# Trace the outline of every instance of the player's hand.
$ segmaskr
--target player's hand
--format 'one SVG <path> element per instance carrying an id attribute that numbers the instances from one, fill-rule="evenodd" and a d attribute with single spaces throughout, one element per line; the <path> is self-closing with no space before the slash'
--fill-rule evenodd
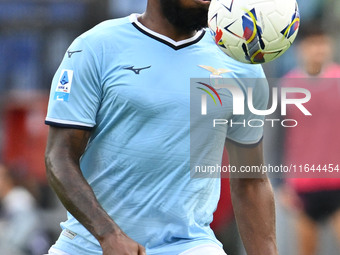
<path id="1" fill-rule="evenodd" d="M 130 238 L 123 232 L 119 232 L 111 235 L 107 237 L 101 242 L 101 246 L 103 251 L 103 255 L 146 255 L 145 248 Z"/>

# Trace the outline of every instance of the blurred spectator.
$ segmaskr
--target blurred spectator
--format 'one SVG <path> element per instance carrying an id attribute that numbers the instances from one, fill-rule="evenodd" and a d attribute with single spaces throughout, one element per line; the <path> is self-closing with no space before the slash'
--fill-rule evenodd
<path id="1" fill-rule="evenodd" d="M 294 119 L 298 121 L 298 126 L 293 128 L 285 128 L 284 133 L 285 137 L 284 148 L 284 165 L 295 165 L 304 167 L 306 163 L 311 167 L 317 168 L 318 166 L 329 169 L 329 164 L 333 164 L 334 168 L 340 165 L 339 153 L 340 149 L 340 139 L 337 135 L 340 124 L 340 85 L 338 80 L 329 78 L 340 78 L 340 65 L 333 62 L 334 51 L 332 39 L 321 26 L 320 21 L 316 20 L 305 24 L 300 31 L 300 42 L 297 47 L 299 59 L 299 67 L 286 74 L 283 86 L 291 86 L 309 89 L 313 98 L 306 104 L 306 108 L 311 112 L 313 116 L 304 116 L 298 108 L 288 108 L 286 119 Z M 340 245 L 340 178 L 321 178 L 329 174 L 321 170 L 315 178 L 306 178 L 315 172 L 305 172 L 298 178 L 287 178 L 287 184 L 283 189 L 282 196 L 284 204 L 297 212 L 296 227 L 298 250 L 298 255 L 316 255 L 319 247 L 319 235 L 321 223 L 330 220 L 336 237 Z M 294 79 L 295 78 L 306 78 L 304 79 Z"/>
<path id="2" fill-rule="evenodd" d="M 0 165 L 0 236 L 0 255 L 40 255 L 47 251 L 48 247 L 47 238 L 38 230 L 38 217 L 34 197 L 23 187 L 18 185 L 22 180 L 23 176 L 21 172 L 13 169 L 8 169 L 5 165 Z"/>
<path id="3" fill-rule="evenodd" d="M 334 55 L 334 46 L 332 38 L 326 31 L 322 25 L 320 20 L 314 20 L 302 25 L 299 34 L 299 39 L 300 41 L 297 46 L 297 54 L 299 61 L 299 66 L 295 69 L 288 73 L 284 78 L 306 78 L 310 77 L 321 78 L 339 78 L 340 74 L 340 65 L 335 63 L 333 59 Z"/>

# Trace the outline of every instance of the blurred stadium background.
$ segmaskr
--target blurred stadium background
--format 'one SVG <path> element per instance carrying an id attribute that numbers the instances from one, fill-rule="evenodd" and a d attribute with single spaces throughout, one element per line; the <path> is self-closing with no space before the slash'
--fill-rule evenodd
<path id="1" fill-rule="evenodd" d="M 31 193 L 31 199 L 26 195 L 15 197 L 14 203 L 21 204 L 18 217 L 12 222 L 6 218 L 6 201 L 1 195 L 1 191 L 6 185 L 0 181 L 0 255 L 41 255 L 59 235 L 59 222 L 65 218 L 65 212 L 46 182 L 44 163 L 44 150 L 48 128 L 44 125 L 50 82 L 67 48 L 74 38 L 103 20 L 127 15 L 133 12 L 143 12 L 147 0 L 0 0 L 0 161 L 10 167 L 11 174 L 9 178 L 15 179 L 14 186 L 21 186 Z M 339 29 L 340 21 L 340 0 L 298 0 L 302 23 L 312 20 L 319 22 L 331 32 L 336 41 L 337 49 L 340 35 Z M 238 236 L 230 207 L 229 197 L 225 197 L 220 209 L 222 214 L 216 215 L 217 222 L 214 222 L 214 226 L 229 255 L 244 255 Z M 278 243 L 281 254 L 297 255 L 296 234 L 294 230 L 294 213 L 286 209 L 278 199 L 277 203 Z M 263 65 L 268 77 L 280 78 L 290 70 L 296 67 L 299 61 L 296 57 L 296 46 L 295 45 L 283 56 L 272 63 Z M 330 229 L 330 223 L 325 223 L 319 239 L 323 241 L 319 249 L 319 254 L 335 255 L 340 253 Z M 267 145 L 266 158 L 272 158 L 270 145 Z M 340 50 L 334 56 L 335 60 L 340 60 Z M 220 216 L 225 212 L 227 217 Z M 0 178 L 7 179 L 0 174 Z"/>

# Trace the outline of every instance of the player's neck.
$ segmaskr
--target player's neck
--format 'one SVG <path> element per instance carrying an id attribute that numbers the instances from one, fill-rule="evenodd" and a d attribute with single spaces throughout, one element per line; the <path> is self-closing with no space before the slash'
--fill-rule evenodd
<path id="1" fill-rule="evenodd" d="M 325 66 L 319 63 L 312 63 L 314 64 L 309 64 L 305 66 L 305 69 L 308 74 L 308 75 L 313 76 L 318 76 L 322 71 L 324 67 Z"/>
<path id="2" fill-rule="evenodd" d="M 163 35 L 175 41 L 179 41 L 187 39 L 193 37 L 196 33 L 198 31 L 184 31 L 174 26 L 162 15 L 160 11 L 155 8 L 147 8 L 146 12 L 138 18 L 138 21 L 146 27 L 153 31 Z"/>

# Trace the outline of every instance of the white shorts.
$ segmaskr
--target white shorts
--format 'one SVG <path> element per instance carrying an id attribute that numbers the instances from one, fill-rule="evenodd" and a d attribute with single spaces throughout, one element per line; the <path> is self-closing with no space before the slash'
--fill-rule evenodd
<path id="1" fill-rule="evenodd" d="M 181 253 L 178 255 L 227 255 L 221 247 L 217 245 L 209 244 L 204 244 L 192 248 Z"/>
<path id="2" fill-rule="evenodd" d="M 208 244 L 206 245 L 200 245 L 198 246 L 185 251 L 177 255 L 227 255 L 222 248 L 217 245 Z M 55 248 L 52 248 L 48 251 L 50 252 L 46 255 L 70 255 L 68 254 Z"/>

